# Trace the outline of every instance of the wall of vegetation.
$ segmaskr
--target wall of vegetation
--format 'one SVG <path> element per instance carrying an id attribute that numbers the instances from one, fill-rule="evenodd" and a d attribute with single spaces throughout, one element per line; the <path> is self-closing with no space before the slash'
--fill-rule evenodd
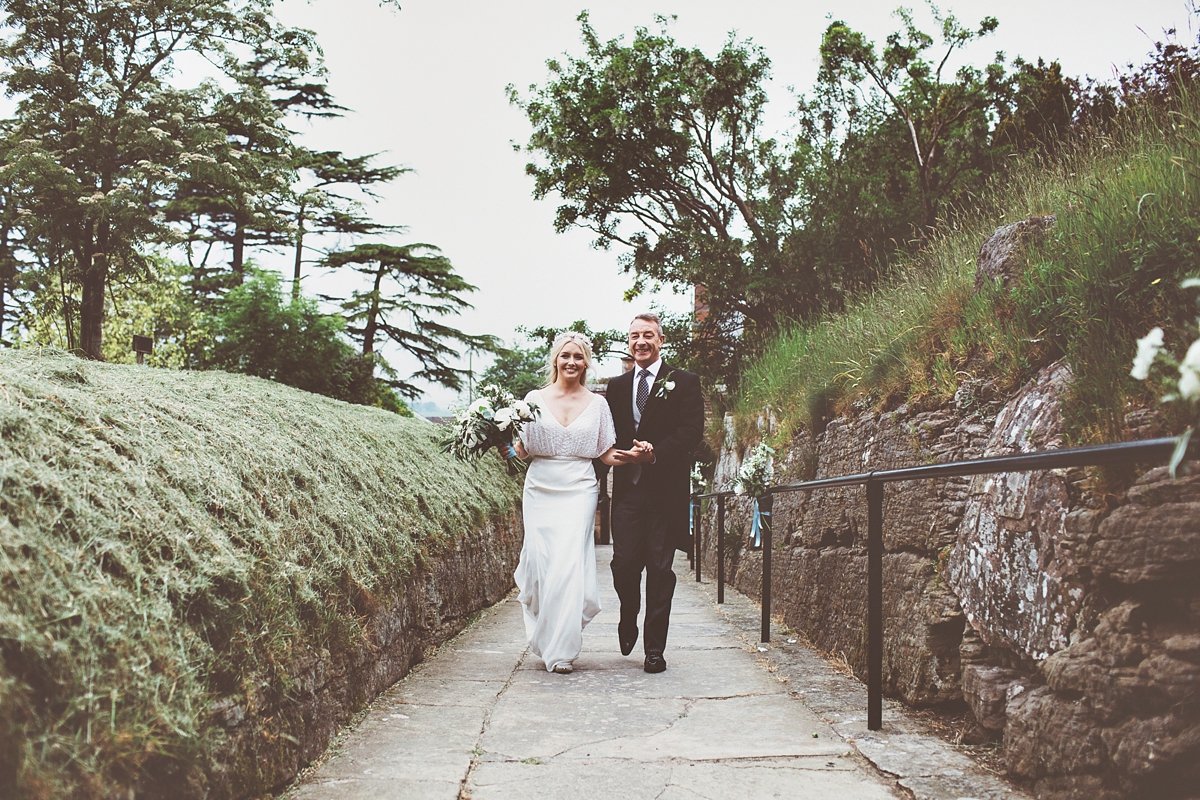
<path id="1" fill-rule="evenodd" d="M 430 627 L 400 594 L 414 573 L 436 573 L 439 560 L 456 558 L 487 530 L 513 530 L 518 485 L 489 460 L 477 468 L 455 462 L 439 451 L 437 428 L 422 421 L 329 399 L 260 379 L 217 372 L 172 371 L 88 362 L 56 351 L 0 350 L 0 796 L 35 798 L 111 796 L 116 787 L 140 787 L 149 796 L 260 794 L 278 781 L 279 773 L 254 774 L 255 742 L 241 741 L 245 763 L 219 763 L 216 754 L 227 753 L 232 722 L 266 712 L 303 693 L 314 663 L 349 681 L 356 665 L 342 656 L 369 662 L 387 643 L 372 621 L 389 609 L 409 608 L 401 636 L 413 625 Z M 492 584 L 444 581 L 440 630 L 416 630 L 415 659 L 431 638 L 457 630 L 466 615 L 497 599 L 510 584 L 514 555 L 499 547 L 474 569 L 492 574 Z M 296 718 L 263 736 L 287 748 L 313 719 Z M 370 699 L 348 691 L 337 714 Z M 519 549 L 519 535 L 501 542 Z"/>
<path id="2" fill-rule="evenodd" d="M 830 419 L 848 412 L 856 402 L 884 410 L 903 404 L 930 408 L 950 400 L 965 379 L 988 380 L 1002 393 L 1013 391 L 1050 363 L 1065 356 L 1077 377 L 1065 404 L 1068 441 L 1080 444 L 1119 440 L 1125 436 L 1123 417 L 1131 407 L 1154 407 L 1171 389 L 1166 372 L 1146 384 L 1129 376 L 1136 340 L 1156 325 L 1165 328 L 1168 349 L 1181 353 L 1194 337 L 1195 300 L 1179 283 L 1200 271 L 1200 211 L 1195 198 L 1200 186 L 1200 96 L 1190 82 L 1179 85 L 1170 98 L 1129 106 L 1110 127 L 1062 144 L 1054 154 L 1029 153 L 982 195 L 978 205 L 951 218 L 886 281 L 849 304 L 843 312 L 819 316 L 780 335 L 745 371 L 742 393 L 731 407 L 743 438 L 756 436 L 756 421 L 768 406 L 783 423 L 776 434 L 782 441 L 799 428 L 819 432 Z M 1045 214 L 1056 219 L 1046 235 L 1027 242 L 1027 269 L 1008 286 L 996 282 L 974 290 L 980 246 L 998 226 Z M 1177 432 L 1187 423 L 1186 411 L 1167 405 L 1159 410 L 1159 432 Z"/>

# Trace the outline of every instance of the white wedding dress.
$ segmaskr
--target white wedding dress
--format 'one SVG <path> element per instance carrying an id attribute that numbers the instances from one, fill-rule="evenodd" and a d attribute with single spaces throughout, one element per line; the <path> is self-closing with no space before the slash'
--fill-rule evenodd
<path id="1" fill-rule="evenodd" d="M 532 652 L 542 659 L 548 672 L 559 666 L 569 666 L 581 651 L 583 628 L 600 612 L 593 534 L 599 488 L 592 461 L 616 443 L 615 429 L 607 402 L 599 395 L 594 395 L 588 407 L 569 426 L 563 427 L 548 409 L 536 389 L 525 398 L 539 404 L 538 419 L 523 426 L 520 435 L 531 461 L 525 478 L 523 498 L 524 541 L 515 575 L 527 636 Z"/>

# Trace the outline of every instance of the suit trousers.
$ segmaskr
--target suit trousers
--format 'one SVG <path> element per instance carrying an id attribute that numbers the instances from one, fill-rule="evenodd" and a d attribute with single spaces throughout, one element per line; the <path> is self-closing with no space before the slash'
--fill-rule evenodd
<path id="1" fill-rule="evenodd" d="M 643 627 L 643 646 L 646 654 L 662 654 L 665 650 L 671 606 L 676 580 L 672 567 L 675 549 L 668 534 L 668 515 L 664 513 L 661 498 L 646 485 L 647 481 L 626 487 L 614 501 L 611 519 L 613 554 L 611 565 L 615 589 L 620 601 L 620 619 L 622 624 L 636 626 L 641 600 L 641 574 L 646 571 L 646 612 Z"/>

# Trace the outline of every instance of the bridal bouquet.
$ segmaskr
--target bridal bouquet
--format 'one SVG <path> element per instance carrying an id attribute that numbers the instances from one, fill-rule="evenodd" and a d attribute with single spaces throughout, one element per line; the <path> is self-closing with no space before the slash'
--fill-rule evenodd
<path id="1" fill-rule="evenodd" d="M 443 445 L 443 451 L 462 461 L 475 461 L 493 446 L 502 447 L 511 444 L 521 424 L 535 419 L 539 411 L 536 403 L 518 400 L 509 392 L 495 385 L 484 385 L 479 392 L 480 396 L 467 407 L 455 413 L 450 435 Z M 524 464 L 514 455 L 507 458 L 509 475 L 515 475 Z"/>
<path id="2" fill-rule="evenodd" d="M 764 442 L 760 442 L 746 458 L 741 466 L 738 477 L 734 482 L 733 489 L 736 495 L 749 495 L 757 499 L 765 492 L 774 476 L 773 455 L 775 451 Z"/>

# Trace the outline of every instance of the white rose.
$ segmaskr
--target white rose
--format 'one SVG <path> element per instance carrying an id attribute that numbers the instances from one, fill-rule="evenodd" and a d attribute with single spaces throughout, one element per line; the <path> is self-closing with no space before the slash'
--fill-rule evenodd
<path id="1" fill-rule="evenodd" d="M 1200 339 L 1196 339 L 1190 346 L 1180 367 L 1180 373 L 1179 390 L 1182 397 L 1188 400 L 1195 400 L 1200 399 Z"/>
<path id="2" fill-rule="evenodd" d="M 1138 380 L 1146 380 L 1150 368 L 1163 346 L 1164 337 L 1163 330 L 1159 327 L 1155 327 L 1144 337 L 1137 340 L 1138 348 L 1130 375 Z"/>
<path id="3" fill-rule="evenodd" d="M 515 402 L 513 406 L 520 418 L 527 419 L 532 416 L 532 411 L 528 403 L 523 400 Z"/>
<path id="4" fill-rule="evenodd" d="M 502 408 L 496 412 L 493 420 L 500 430 L 505 430 L 512 421 L 514 421 L 516 413 L 514 409 L 510 408 Z"/>

